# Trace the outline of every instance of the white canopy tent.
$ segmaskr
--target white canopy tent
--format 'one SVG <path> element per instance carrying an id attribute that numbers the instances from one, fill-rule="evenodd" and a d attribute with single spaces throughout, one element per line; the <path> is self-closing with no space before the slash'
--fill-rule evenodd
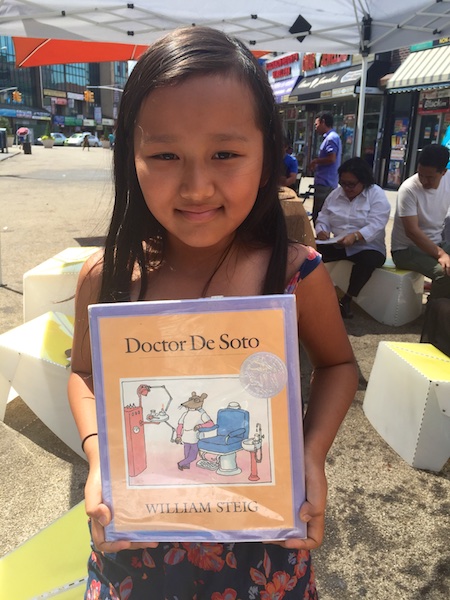
<path id="1" fill-rule="evenodd" d="M 284 52 L 361 53 L 363 57 L 355 151 L 359 155 L 361 147 L 368 53 L 381 52 L 450 35 L 450 0 L 325 0 L 315 7 L 305 0 L 229 0 L 225 3 L 200 0 L 139 0 L 133 3 L 115 2 L 111 0 L 79 0 L 75 3 L 65 3 L 60 0 L 0 0 L 0 35 L 117 42 L 121 43 L 150 44 L 167 31 L 183 25 L 209 25 L 236 36 L 248 44 L 251 49 Z"/>
<path id="2" fill-rule="evenodd" d="M 179 26 L 192 24 L 213 26 L 237 36 L 256 49 L 285 52 L 292 51 L 355 53 L 365 50 L 372 52 L 381 52 L 450 34 L 450 0 L 324 0 L 316 6 L 305 0 L 229 0 L 224 3 L 201 0 L 138 0 L 132 3 L 119 2 L 112 0 L 79 0 L 69 3 L 59 0 L 0 0 L 0 34 L 15 36 L 112 41 L 124 43 L 149 44 L 164 32 Z M 304 38 L 299 45 L 297 38 Z"/>

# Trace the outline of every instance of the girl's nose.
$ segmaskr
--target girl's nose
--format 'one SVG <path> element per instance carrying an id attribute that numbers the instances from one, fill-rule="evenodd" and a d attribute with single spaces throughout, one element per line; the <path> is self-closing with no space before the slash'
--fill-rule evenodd
<path id="1" fill-rule="evenodd" d="M 181 181 L 180 188 L 180 195 L 184 198 L 196 202 L 200 202 L 212 197 L 214 193 L 214 183 L 210 171 L 205 164 L 194 164 L 190 163 L 185 167 Z"/>

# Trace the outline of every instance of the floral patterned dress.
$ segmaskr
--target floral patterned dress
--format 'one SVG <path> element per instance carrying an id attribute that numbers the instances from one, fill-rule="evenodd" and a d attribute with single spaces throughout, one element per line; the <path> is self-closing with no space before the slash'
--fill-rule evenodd
<path id="1" fill-rule="evenodd" d="M 169 543 L 163 542 L 156 549 L 128 550 L 112 554 L 97 552 L 93 547 L 88 564 L 89 572 L 85 600 L 295 600 L 318 600 L 309 550 L 291 550 L 275 544 L 255 542 L 225 543 Z M 319 254 L 310 247 L 307 257 L 286 288 L 285 293 L 294 293 L 299 281 L 315 269 L 321 259 Z"/>

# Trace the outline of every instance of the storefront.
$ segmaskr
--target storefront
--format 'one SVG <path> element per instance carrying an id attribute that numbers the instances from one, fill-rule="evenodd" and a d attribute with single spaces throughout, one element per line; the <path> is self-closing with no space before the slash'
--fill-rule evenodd
<path id="1" fill-rule="evenodd" d="M 349 55 L 305 54 L 303 58 L 303 69 L 305 76 L 294 88 L 289 98 L 289 106 L 286 110 L 287 114 L 296 114 L 304 129 L 302 144 L 306 167 L 305 171 L 308 175 L 307 165 L 317 153 L 321 140 L 315 135 L 314 126 L 315 115 L 320 111 L 325 110 L 331 112 L 334 117 L 334 127 L 341 137 L 343 149 L 343 161 L 353 156 L 359 97 L 361 72 L 361 58 Z M 378 136 L 382 116 L 383 92 L 378 86 L 379 80 L 389 69 L 389 62 L 371 60 L 368 66 L 362 147 L 362 154 L 370 164 L 374 163 L 376 153 Z M 296 128 L 297 132 L 302 128 Z"/>
<path id="2" fill-rule="evenodd" d="M 420 152 L 424 146 L 433 143 L 441 143 L 450 136 L 450 39 L 445 39 L 429 44 L 430 48 L 413 47 L 411 53 L 386 84 L 389 95 L 389 113 L 391 117 L 387 125 L 385 142 L 383 150 L 384 180 L 385 186 L 396 190 L 403 180 L 415 173 Z"/>
<path id="3" fill-rule="evenodd" d="M 42 134 L 46 127 L 48 122 L 51 121 L 51 114 L 40 108 L 27 107 L 13 108 L 0 106 L 0 116 L 8 118 L 13 136 L 19 127 L 25 127 L 29 129 L 28 140 L 32 143 Z"/>
<path id="4" fill-rule="evenodd" d="M 284 135 L 293 145 L 295 153 L 298 155 L 301 150 L 298 141 L 302 135 L 302 131 L 298 129 L 297 111 L 289 112 L 289 108 L 286 109 L 285 106 L 293 89 L 298 82 L 301 75 L 301 54 L 297 53 L 278 55 L 278 57 L 265 61 L 265 67 L 270 84 L 276 101 L 280 106 L 280 112 L 283 117 Z M 294 144 L 295 140 L 298 143 Z"/>

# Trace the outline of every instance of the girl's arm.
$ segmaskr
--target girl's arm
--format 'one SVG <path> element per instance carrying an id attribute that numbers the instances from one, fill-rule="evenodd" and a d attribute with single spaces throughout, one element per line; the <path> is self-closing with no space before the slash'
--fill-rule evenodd
<path id="1" fill-rule="evenodd" d="M 354 355 L 341 317 L 334 287 L 324 265 L 320 265 L 300 282 L 297 288 L 298 322 L 300 340 L 307 352 L 313 367 L 310 396 L 304 422 L 305 461 L 306 479 L 306 501 L 301 508 L 300 513 L 301 519 L 308 523 L 307 540 L 286 541 L 286 546 L 311 549 L 320 545 L 323 538 L 327 486 L 325 474 L 325 462 L 327 454 L 357 390 L 358 376 Z"/>
<path id="2" fill-rule="evenodd" d="M 101 256 L 95 254 L 82 268 L 78 282 L 75 300 L 75 326 L 71 360 L 72 370 L 68 385 L 68 395 L 71 408 L 80 436 L 80 441 L 92 433 L 97 433 L 96 409 L 93 388 L 88 317 L 87 306 L 97 301 L 101 276 Z M 84 449 L 89 465 L 89 473 L 85 488 L 85 503 L 86 511 L 91 519 L 91 532 L 95 548 L 100 551 L 109 552 L 116 552 L 123 549 L 139 546 L 128 542 L 119 542 L 109 543 L 105 542 L 104 527 L 111 521 L 111 514 L 109 508 L 103 503 L 102 499 L 98 437 L 93 435 L 85 441 Z"/>

